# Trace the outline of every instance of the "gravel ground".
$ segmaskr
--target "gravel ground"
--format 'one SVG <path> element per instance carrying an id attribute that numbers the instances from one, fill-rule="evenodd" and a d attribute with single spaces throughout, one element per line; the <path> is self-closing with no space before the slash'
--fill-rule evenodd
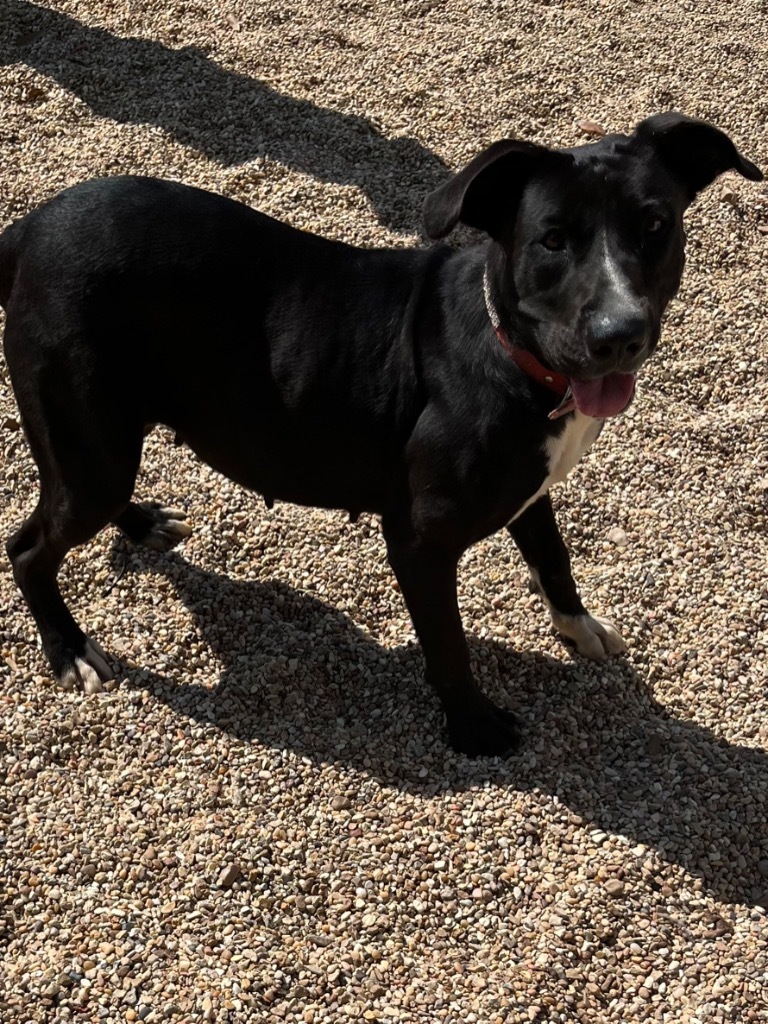
<path id="1" fill-rule="evenodd" d="M 477 673 L 488 693 L 521 715 L 527 742 L 512 761 L 468 760 L 446 749 L 437 701 L 423 687 L 420 656 L 374 520 L 263 503 L 205 469 L 161 429 L 150 436 L 136 494 L 187 509 L 196 531 L 178 552 L 165 556 L 132 549 L 110 531 L 70 556 L 61 583 L 77 615 L 124 666 L 112 691 L 84 698 L 55 688 L 5 559 L 0 564 L 0 664 L 3 744 L 0 1019 L 7 1023 L 76 1021 L 271 1022 L 669 1022 L 767 1021 L 768 791 L 766 530 L 768 365 L 765 331 L 768 195 L 766 189 L 727 175 L 691 209 L 686 283 L 631 411 L 613 423 L 555 499 L 588 605 L 618 621 L 631 648 L 627 657 L 599 666 L 572 655 L 552 633 L 510 541 L 498 535 L 473 549 L 462 564 L 461 601 Z M 119 172 L 154 173 L 222 191 L 297 225 L 360 244 L 419 245 L 419 206 L 426 191 L 488 142 L 508 134 L 566 146 L 583 140 L 582 117 L 625 131 L 649 113 L 672 107 L 709 119 L 730 132 L 749 157 L 768 169 L 766 1 L 695 3 L 445 0 L 304 2 L 72 0 L 44 6 L 0 0 L 0 220 L 5 223 L 76 180 Z M 19 429 L 4 362 L 0 361 L 0 524 L 4 536 L 32 509 L 36 473 Z"/>

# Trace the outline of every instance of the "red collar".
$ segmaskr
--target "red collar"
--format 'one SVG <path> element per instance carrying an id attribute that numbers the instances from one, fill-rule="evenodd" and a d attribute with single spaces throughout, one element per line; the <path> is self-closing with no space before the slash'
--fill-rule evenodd
<path id="1" fill-rule="evenodd" d="M 548 369 L 529 351 L 513 345 L 510 341 L 505 331 L 499 326 L 494 326 L 495 333 L 500 342 L 517 366 L 539 384 L 563 398 L 570 386 L 569 380 L 565 375 Z"/>
<path id="2" fill-rule="evenodd" d="M 575 401 L 571 394 L 570 381 L 565 375 L 547 368 L 529 351 L 513 344 L 500 324 L 500 319 L 490 295 L 487 267 L 484 276 L 484 295 L 489 316 L 498 340 L 516 365 L 529 377 L 558 396 L 561 400 L 560 404 L 548 414 L 548 419 L 555 419 L 575 409 Z"/>

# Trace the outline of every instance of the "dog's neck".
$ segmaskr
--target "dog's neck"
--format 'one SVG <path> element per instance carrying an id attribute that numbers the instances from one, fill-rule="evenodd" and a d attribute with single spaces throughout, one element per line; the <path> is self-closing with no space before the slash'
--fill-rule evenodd
<path id="1" fill-rule="evenodd" d="M 561 400 L 560 404 L 548 414 L 548 418 L 555 419 L 575 409 L 575 402 L 571 394 L 570 383 L 566 376 L 548 368 L 529 351 L 511 341 L 507 332 L 502 325 L 499 313 L 491 293 L 489 264 L 486 263 L 483 276 L 483 291 L 487 312 L 497 338 L 514 363 L 528 376 L 540 385 L 557 395 Z"/>

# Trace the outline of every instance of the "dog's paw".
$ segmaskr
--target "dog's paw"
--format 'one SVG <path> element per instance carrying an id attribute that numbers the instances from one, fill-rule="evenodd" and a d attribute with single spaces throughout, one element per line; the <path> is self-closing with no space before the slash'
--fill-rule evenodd
<path id="1" fill-rule="evenodd" d="M 150 514 L 153 521 L 149 530 L 141 540 L 143 545 L 157 551 L 165 552 L 170 550 L 190 535 L 193 529 L 186 521 L 186 516 L 183 511 L 164 507 L 142 507 Z"/>
<path id="2" fill-rule="evenodd" d="M 551 616 L 554 627 L 562 635 L 574 643 L 578 652 L 584 656 L 596 660 L 604 660 L 607 656 L 626 652 L 627 647 L 619 632 L 610 620 L 593 616 L 587 613 L 577 616 L 560 615 L 552 611 Z"/>
<path id="3" fill-rule="evenodd" d="M 517 718 L 512 712 L 501 709 L 485 697 L 448 716 L 448 729 L 450 745 L 458 752 L 463 753 L 471 757 L 486 756 L 508 757 L 516 751 L 520 742 L 520 734 Z"/>
<path id="4" fill-rule="evenodd" d="M 83 652 L 79 655 L 75 656 L 59 675 L 59 682 L 64 689 L 71 691 L 80 691 L 87 695 L 102 692 L 104 688 L 103 684 L 113 678 L 113 674 L 108 663 L 108 656 L 98 643 L 90 638 L 86 638 Z"/>

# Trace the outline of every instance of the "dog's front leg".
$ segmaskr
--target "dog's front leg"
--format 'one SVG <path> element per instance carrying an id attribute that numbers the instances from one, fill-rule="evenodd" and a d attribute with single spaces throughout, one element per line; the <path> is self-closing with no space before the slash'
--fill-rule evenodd
<path id="1" fill-rule="evenodd" d="M 574 642 L 579 653 L 594 659 L 602 659 L 609 655 L 626 651 L 626 646 L 619 632 L 609 620 L 592 616 L 584 608 L 572 575 L 569 554 L 558 528 L 549 495 L 545 494 L 507 527 L 529 568 L 532 584 L 547 604 L 553 625 L 558 632 Z"/>
<path id="2" fill-rule="evenodd" d="M 511 712 L 500 709 L 479 690 L 472 675 L 468 648 L 461 621 L 457 596 L 457 567 L 459 555 L 412 538 L 404 539 L 395 536 L 384 523 L 389 560 L 398 580 L 425 657 L 427 680 L 438 694 L 446 714 L 450 742 L 454 749 L 472 756 L 485 755 L 506 756 L 514 750 L 519 740 L 516 718 Z"/>

